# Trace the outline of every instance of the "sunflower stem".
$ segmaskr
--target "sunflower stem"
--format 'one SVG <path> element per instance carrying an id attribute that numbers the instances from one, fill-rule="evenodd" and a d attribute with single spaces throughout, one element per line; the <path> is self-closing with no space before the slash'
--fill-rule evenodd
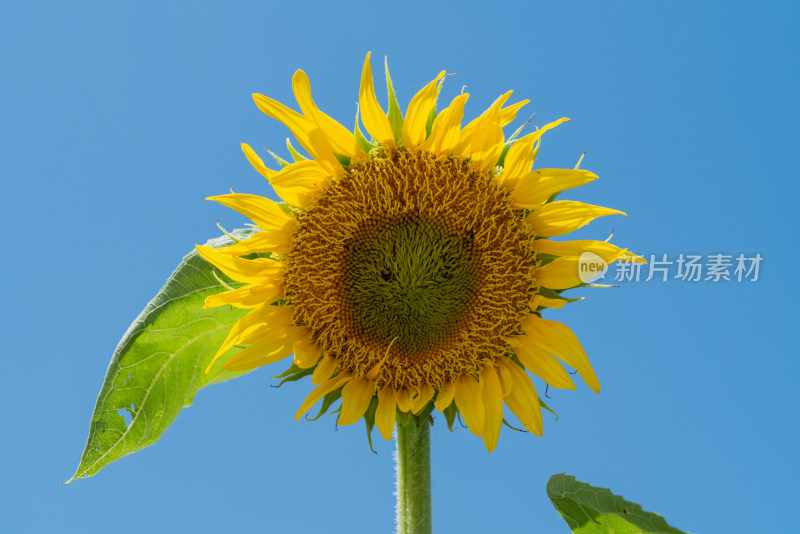
<path id="1" fill-rule="evenodd" d="M 404 423 L 402 418 L 397 418 L 396 442 L 397 446 L 396 457 L 397 507 L 397 534 L 432 534 L 430 459 L 430 426 L 427 418 L 409 415 Z"/>

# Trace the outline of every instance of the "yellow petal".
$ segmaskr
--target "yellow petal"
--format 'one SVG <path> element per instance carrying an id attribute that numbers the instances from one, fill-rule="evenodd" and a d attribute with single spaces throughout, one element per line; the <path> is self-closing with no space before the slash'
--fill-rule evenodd
<path id="1" fill-rule="evenodd" d="M 581 284 L 586 280 L 581 278 L 581 270 L 585 271 L 587 264 L 583 262 L 581 256 L 567 255 L 557 258 L 542 266 L 536 268 L 534 276 L 539 284 L 549 289 L 558 290 L 573 288 Z M 623 249 L 612 250 L 604 247 L 594 247 L 601 259 L 608 263 L 615 261 L 629 261 L 647 263 L 644 259 Z M 565 301 L 561 301 L 561 306 L 550 306 L 553 307 L 562 307 Z M 546 247 L 547 248 L 554 251 L 555 247 Z M 542 239 L 535 242 L 548 241 Z M 559 300 L 553 303 L 558 304 Z M 540 298 L 541 302 L 546 302 Z"/>
<path id="2" fill-rule="evenodd" d="M 329 353 L 325 353 L 317 365 L 312 375 L 311 380 L 313 384 L 320 384 L 328 380 L 334 372 L 338 363 L 337 359 Z"/>
<path id="3" fill-rule="evenodd" d="M 620 248 L 615 245 L 604 241 L 586 240 L 564 241 L 554 241 L 546 239 L 536 239 L 533 244 L 533 250 L 538 253 L 549 254 L 566 258 L 579 258 L 586 252 L 590 252 L 602 258 L 605 262 L 610 264 L 614 261 L 626 261 L 640 263 L 646 263 L 645 259 L 625 249 Z"/>
<path id="4" fill-rule="evenodd" d="M 462 375 L 456 381 L 454 398 L 459 411 L 462 415 L 467 426 L 474 435 L 480 436 L 485 422 L 485 414 L 482 399 L 482 384 L 473 377 L 469 375 Z"/>
<path id="5" fill-rule="evenodd" d="M 501 95 L 494 101 L 490 107 L 485 110 L 482 114 L 471 121 L 464 128 L 462 133 L 467 135 L 483 120 L 491 114 L 499 113 L 503 105 L 510 98 L 514 91 L 510 90 Z"/>
<path id="6" fill-rule="evenodd" d="M 232 193 L 218 196 L 208 197 L 207 200 L 213 200 L 242 214 L 251 219 L 256 225 L 265 230 L 275 230 L 282 229 L 297 222 L 294 216 L 286 212 L 275 202 L 267 198 L 256 195 Z"/>
<path id="7" fill-rule="evenodd" d="M 277 195 L 287 204 L 293 207 L 307 210 L 312 203 L 319 195 L 320 191 L 318 190 L 312 190 L 303 186 L 281 187 L 277 187 L 273 186 Z"/>
<path id="8" fill-rule="evenodd" d="M 530 100 L 524 100 L 522 101 L 507 107 L 501 109 L 499 114 L 500 116 L 500 122 L 501 126 L 505 126 L 510 123 L 515 119 L 517 114 L 519 110 L 530 102 Z"/>
<path id="9" fill-rule="evenodd" d="M 531 372 L 541 378 L 551 386 L 555 388 L 576 390 L 575 386 L 565 369 L 550 353 L 543 350 L 537 345 L 529 340 L 529 336 L 512 336 L 520 342 L 520 346 L 513 348 L 520 362 Z"/>
<path id="10" fill-rule="evenodd" d="M 390 385 L 385 385 L 378 393 L 378 406 L 375 415 L 375 423 L 379 431 L 386 441 L 391 440 L 396 416 L 396 404 L 394 391 Z"/>
<path id="11" fill-rule="evenodd" d="M 288 325 L 284 324 L 270 327 L 265 327 L 249 333 L 247 342 L 242 344 L 246 346 L 234 354 L 225 364 L 226 369 L 231 360 L 238 358 L 241 360 L 243 354 L 249 361 L 253 361 L 266 355 L 272 354 L 275 349 L 282 347 L 287 333 Z M 212 368 L 210 364 L 205 372 Z M 291 327 L 296 329 L 299 327 Z"/>
<path id="12" fill-rule="evenodd" d="M 327 170 L 332 173 L 343 170 L 341 165 L 335 157 L 331 146 L 323 132 L 314 121 L 292 110 L 279 102 L 260 94 L 252 94 L 254 101 L 262 112 L 286 125 L 301 145 L 311 156 L 315 160 Z"/>
<path id="13" fill-rule="evenodd" d="M 494 450 L 498 441 L 503 419 L 503 393 L 501 383 L 497 373 L 493 367 L 487 365 L 481 372 L 481 382 L 483 383 L 482 400 L 484 406 L 485 418 L 482 435 L 484 443 L 489 453 Z"/>
<path id="14" fill-rule="evenodd" d="M 476 127 L 472 137 L 472 143 L 470 147 L 470 158 L 474 167 L 480 172 L 484 173 L 495 167 L 502 152 L 504 144 L 504 135 L 499 121 L 499 117 L 496 115 L 485 121 Z"/>
<path id="15" fill-rule="evenodd" d="M 597 255 L 607 262 L 609 262 L 624 251 L 613 244 L 601 241 L 589 240 L 561 241 L 554 241 L 546 239 L 536 239 L 533 244 L 533 250 L 538 253 L 547 254 L 563 257 L 579 257 L 586 252 L 590 252 Z"/>
<path id="16" fill-rule="evenodd" d="M 252 335 L 262 330 L 271 330 L 284 329 L 292 320 L 294 313 L 294 306 L 273 306 L 267 305 L 249 312 L 237 321 L 230 330 L 225 340 L 219 348 L 214 359 L 239 344 L 248 344 L 252 342 L 250 338 Z"/>
<path id="17" fill-rule="evenodd" d="M 276 192 L 284 201 L 293 206 L 304 207 L 308 205 L 310 199 L 318 195 L 330 181 L 331 173 L 317 162 L 312 160 L 305 160 L 290 164 L 271 178 L 270 182 Z"/>
<path id="18" fill-rule="evenodd" d="M 222 271 L 231 278 L 238 281 L 248 283 L 269 283 L 274 281 L 281 271 L 282 266 L 280 262 L 266 258 L 258 258 L 249 260 L 233 255 L 222 253 L 211 247 L 196 245 L 196 249 L 201 257 Z"/>
<path id="19" fill-rule="evenodd" d="M 581 376 L 590 388 L 598 394 L 600 390 L 600 385 L 585 352 L 578 339 L 569 327 L 561 323 L 540 318 L 534 315 L 529 315 L 521 321 L 521 326 L 531 341 L 547 352 L 554 355 L 578 371 Z"/>
<path id="20" fill-rule="evenodd" d="M 500 183 L 511 190 L 517 182 L 519 177 L 531 171 L 534 159 L 533 147 L 538 139 L 538 131 L 522 137 L 515 141 L 508 150 L 504 159 L 503 172 L 500 178 Z"/>
<path id="21" fill-rule="evenodd" d="M 452 402 L 454 397 L 455 389 L 455 383 L 449 382 L 450 383 L 445 383 L 439 391 L 437 397 L 435 401 L 435 406 L 440 412 L 444 412 L 446 408 L 448 408 Z"/>
<path id="22" fill-rule="evenodd" d="M 307 369 L 313 367 L 319 360 L 322 354 L 322 348 L 318 343 L 314 342 L 312 337 L 309 336 L 308 338 L 299 340 L 294 344 L 294 364 L 303 369 Z"/>
<path id="23" fill-rule="evenodd" d="M 411 397 L 411 393 L 408 388 L 403 388 L 395 392 L 395 397 L 398 409 L 402 412 L 410 412 L 413 406 L 413 401 Z"/>
<path id="24" fill-rule="evenodd" d="M 467 157 L 469 154 L 469 149 L 472 143 L 472 137 L 478 125 L 493 117 L 492 121 L 498 121 L 499 112 L 502 106 L 510 97 L 513 91 L 508 91 L 497 99 L 486 111 L 466 125 L 461 131 L 459 135 L 459 139 L 454 149 L 457 155 L 461 157 Z"/>
<path id="25" fill-rule="evenodd" d="M 233 371 L 247 370 L 273 363 L 285 358 L 292 354 L 293 346 L 296 341 L 309 335 L 308 329 L 303 326 L 289 326 L 278 339 L 275 339 L 274 331 L 268 334 L 264 338 L 254 342 L 246 348 L 235 354 L 225 363 L 224 368 Z"/>
<path id="26" fill-rule="evenodd" d="M 458 141 L 460 132 L 460 126 L 464 113 L 464 106 L 469 96 L 470 95 L 465 93 L 454 98 L 450 105 L 436 116 L 432 126 L 431 134 L 420 147 L 420 149 L 430 151 L 436 154 L 448 156 L 452 153 Z"/>
<path id="27" fill-rule="evenodd" d="M 344 387 L 342 391 L 342 406 L 338 421 L 338 425 L 346 426 L 354 423 L 361 419 L 368 407 L 373 396 L 374 390 L 374 382 L 368 379 L 359 377 L 348 382 Z"/>
<path id="28" fill-rule="evenodd" d="M 568 289 L 578 286 L 584 282 L 580 276 L 580 259 L 573 257 L 567 257 L 565 258 L 558 258 L 536 269 L 534 275 L 537 283 L 547 288 L 555 290 Z"/>
<path id="29" fill-rule="evenodd" d="M 244 143 L 241 143 L 241 147 L 248 160 L 255 169 L 265 178 L 270 179 L 277 171 L 267 168 L 263 161 L 250 146 Z"/>
<path id="30" fill-rule="evenodd" d="M 629 251 L 628 249 L 623 249 L 621 253 L 613 261 L 627 262 L 640 263 L 647 264 L 647 261 L 642 257 Z"/>
<path id="31" fill-rule="evenodd" d="M 568 120 L 567 118 L 562 118 L 544 126 L 538 130 L 520 138 L 513 143 L 509 149 L 504 159 L 504 170 L 502 176 L 502 182 L 508 186 L 510 181 L 513 181 L 512 188 L 516 183 L 517 179 L 531 171 L 534 160 L 534 154 L 533 150 L 534 146 L 544 133 L 549 130 Z"/>
<path id="32" fill-rule="evenodd" d="M 370 64 L 370 58 L 371 52 L 368 52 L 363 67 L 359 95 L 359 106 L 363 123 L 370 135 L 382 145 L 389 148 L 395 148 L 395 141 L 390 122 L 377 101 L 374 89 L 372 72 Z"/>
<path id="33" fill-rule="evenodd" d="M 547 201 L 552 194 L 583 185 L 597 179 L 597 175 L 587 171 L 571 169 L 538 169 L 521 177 L 515 186 L 509 198 L 514 209 L 531 209 L 536 208 Z"/>
<path id="34" fill-rule="evenodd" d="M 295 420 L 297 420 L 315 404 L 327 394 L 337 389 L 345 384 L 352 379 L 352 375 L 348 373 L 341 373 L 332 379 L 314 389 L 307 397 L 298 410 L 295 415 Z"/>
<path id="35" fill-rule="evenodd" d="M 526 219 L 528 223 L 537 236 L 560 236 L 574 231 L 588 224 L 598 217 L 615 214 L 626 215 L 621 211 L 574 201 L 555 201 L 535 209 Z"/>
<path id="36" fill-rule="evenodd" d="M 438 93 L 438 81 L 445 75 L 445 71 L 441 71 L 436 78 L 420 90 L 411 100 L 408 106 L 403 125 L 403 142 L 406 149 L 415 148 L 420 145 L 425 141 L 426 133 L 426 124 L 431 111 L 435 105 Z"/>
<path id="37" fill-rule="evenodd" d="M 498 364 L 497 372 L 500 379 L 502 389 L 502 393 L 504 397 L 508 395 L 511 391 L 513 387 L 513 382 L 512 377 L 510 373 L 504 365 Z"/>
<path id="38" fill-rule="evenodd" d="M 534 385 L 527 373 L 518 365 L 512 361 L 506 359 L 502 359 L 497 362 L 504 366 L 512 377 L 513 385 L 511 392 L 504 398 L 505 402 L 522 423 L 523 427 L 538 436 L 542 436 L 542 420 L 540 402 Z"/>
<path id="39" fill-rule="evenodd" d="M 434 388 L 430 384 L 424 383 L 420 388 L 412 397 L 414 403 L 412 407 L 412 412 L 416 414 L 426 406 L 433 396 L 435 392 Z"/>
<path id="40" fill-rule="evenodd" d="M 540 306 L 543 307 L 547 307 L 555 309 L 559 309 L 563 307 L 569 301 L 562 299 L 551 299 L 538 294 L 531 299 L 530 306 L 535 309 Z"/>
<path id="41" fill-rule="evenodd" d="M 365 154 L 357 144 L 354 134 L 349 131 L 335 120 L 318 109 L 312 98 L 310 84 L 308 77 L 302 70 L 298 70 L 293 77 L 293 91 L 303 114 L 315 122 L 325 135 L 334 152 L 352 158 L 365 156 Z"/>
<path id="42" fill-rule="evenodd" d="M 259 232 L 240 242 L 219 250 L 219 252 L 229 254 L 236 256 L 243 256 L 253 253 L 257 253 L 272 252 L 278 254 L 285 254 L 291 251 L 294 238 L 292 231 L 296 228 L 296 221 L 287 225 L 291 229 L 290 233 L 284 230 L 270 230 Z"/>
<path id="43" fill-rule="evenodd" d="M 283 283 L 278 281 L 268 284 L 252 284 L 244 286 L 235 290 L 229 291 L 206 297 L 203 308 L 206 309 L 224 305 L 230 305 L 235 307 L 244 309 L 257 308 L 274 303 L 283 297 L 285 289 Z"/>

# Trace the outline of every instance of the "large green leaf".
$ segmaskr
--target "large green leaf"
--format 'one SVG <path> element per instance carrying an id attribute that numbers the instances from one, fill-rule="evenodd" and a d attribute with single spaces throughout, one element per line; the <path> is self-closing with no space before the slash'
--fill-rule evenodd
<path id="1" fill-rule="evenodd" d="M 202 306 L 206 296 L 226 290 L 222 282 L 234 288 L 238 285 L 214 269 L 194 251 L 185 257 L 164 286 L 130 326 L 114 352 L 91 418 L 89 436 L 76 473 L 69 481 L 93 475 L 112 462 L 156 442 L 175 419 L 182 408 L 190 405 L 197 391 L 210 384 L 224 381 L 242 374 L 223 370 L 224 357 L 217 361 L 207 374 L 206 369 L 233 324 L 243 315 L 244 311 L 227 306 L 203 310 Z M 233 241 L 226 236 L 208 241 L 207 246 L 220 247 L 230 245 Z M 251 234 L 253 230 L 238 230 L 231 234 L 241 240 Z"/>
<path id="2" fill-rule="evenodd" d="M 561 474 L 550 477 L 547 486 L 547 494 L 572 531 L 577 534 L 687 534 L 668 525 L 662 516 L 642 510 L 641 506 L 614 494 L 608 489 L 595 487 L 577 480 L 572 476 Z"/>

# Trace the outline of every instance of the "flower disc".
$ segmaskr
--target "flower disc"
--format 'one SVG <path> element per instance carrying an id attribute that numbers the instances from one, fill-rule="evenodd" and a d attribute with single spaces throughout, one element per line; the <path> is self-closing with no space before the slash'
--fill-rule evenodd
<path id="1" fill-rule="evenodd" d="M 511 350 L 504 338 L 515 333 L 535 291 L 533 238 L 520 215 L 512 212 L 507 194 L 488 173 L 477 173 L 468 162 L 423 152 L 395 152 L 354 165 L 343 177 L 334 180 L 311 207 L 302 213 L 292 251 L 287 255 L 285 275 L 286 297 L 296 307 L 296 320 L 312 329 L 317 343 L 335 355 L 341 368 L 362 376 L 383 360 L 376 383 L 417 390 L 423 382 L 438 387 L 466 373 L 477 373 L 485 364 Z"/>

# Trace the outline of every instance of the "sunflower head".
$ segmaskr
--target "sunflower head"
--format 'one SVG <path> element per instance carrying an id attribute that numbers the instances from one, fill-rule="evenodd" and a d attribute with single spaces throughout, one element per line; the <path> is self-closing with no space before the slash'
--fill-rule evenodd
<path id="1" fill-rule="evenodd" d="M 245 346 L 227 358 L 226 369 L 245 370 L 294 356 L 292 365 L 283 376 L 295 378 L 310 375 L 315 386 L 296 414 L 297 419 L 323 398 L 321 414 L 341 398 L 338 424 L 349 425 L 363 418 L 389 440 L 397 417 L 444 412 L 450 425 L 458 412 L 472 433 L 481 437 L 490 453 L 496 445 L 507 405 L 528 431 L 542 435 L 540 401 L 529 372 L 556 388 L 576 389 L 562 362 L 577 370 L 589 387 L 598 393 L 600 385 L 578 339 L 566 325 L 542 318 L 542 311 L 570 303 L 560 292 L 582 284 L 579 269 L 581 254 L 592 253 L 605 261 L 644 261 L 605 241 L 554 241 L 599 217 L 622 212 L 578 202 L 553 200 L 559 192 L 596 180 L 596 175 L 579 169 L 532 169 L 543 133 L 568 119 L 561 119 L 520 137 L 522 127 L 506 140 L 503 130 L 527 101 L 506 105 L 512 92 L 505 93 L 477 118 L 462 126 L 468 94 L 457 95 L 443 110 L 436 107 L 444 70 L 413 97 L 402 115 L 387 75 L 390 108 L 386 114 L 376 99 L 369 53 L 362 71 L 356 127 L 352 133 L 315 106 L 306 73 L 299 71 L 292 77 L 299 113 L 263 95 L 253 95 L 259 109 L 288 127 L 308 157 L 288 145 L 294 163 L 276 158 L 283 169 L 272 171 L 246 143 L 241 146 L 252 166 L 270 182 L 283 204 L 259 196 L 234 193 L 211 198 L 248 216 L 262 232 L 224 249 L 196 247 L 205 259 L 244 286 L 207 298 L 206 307 L 229 305 L 252 310 L 234 325 L 216 357 Z M 360 121 L 372 139 L 361 133 Z"/>

